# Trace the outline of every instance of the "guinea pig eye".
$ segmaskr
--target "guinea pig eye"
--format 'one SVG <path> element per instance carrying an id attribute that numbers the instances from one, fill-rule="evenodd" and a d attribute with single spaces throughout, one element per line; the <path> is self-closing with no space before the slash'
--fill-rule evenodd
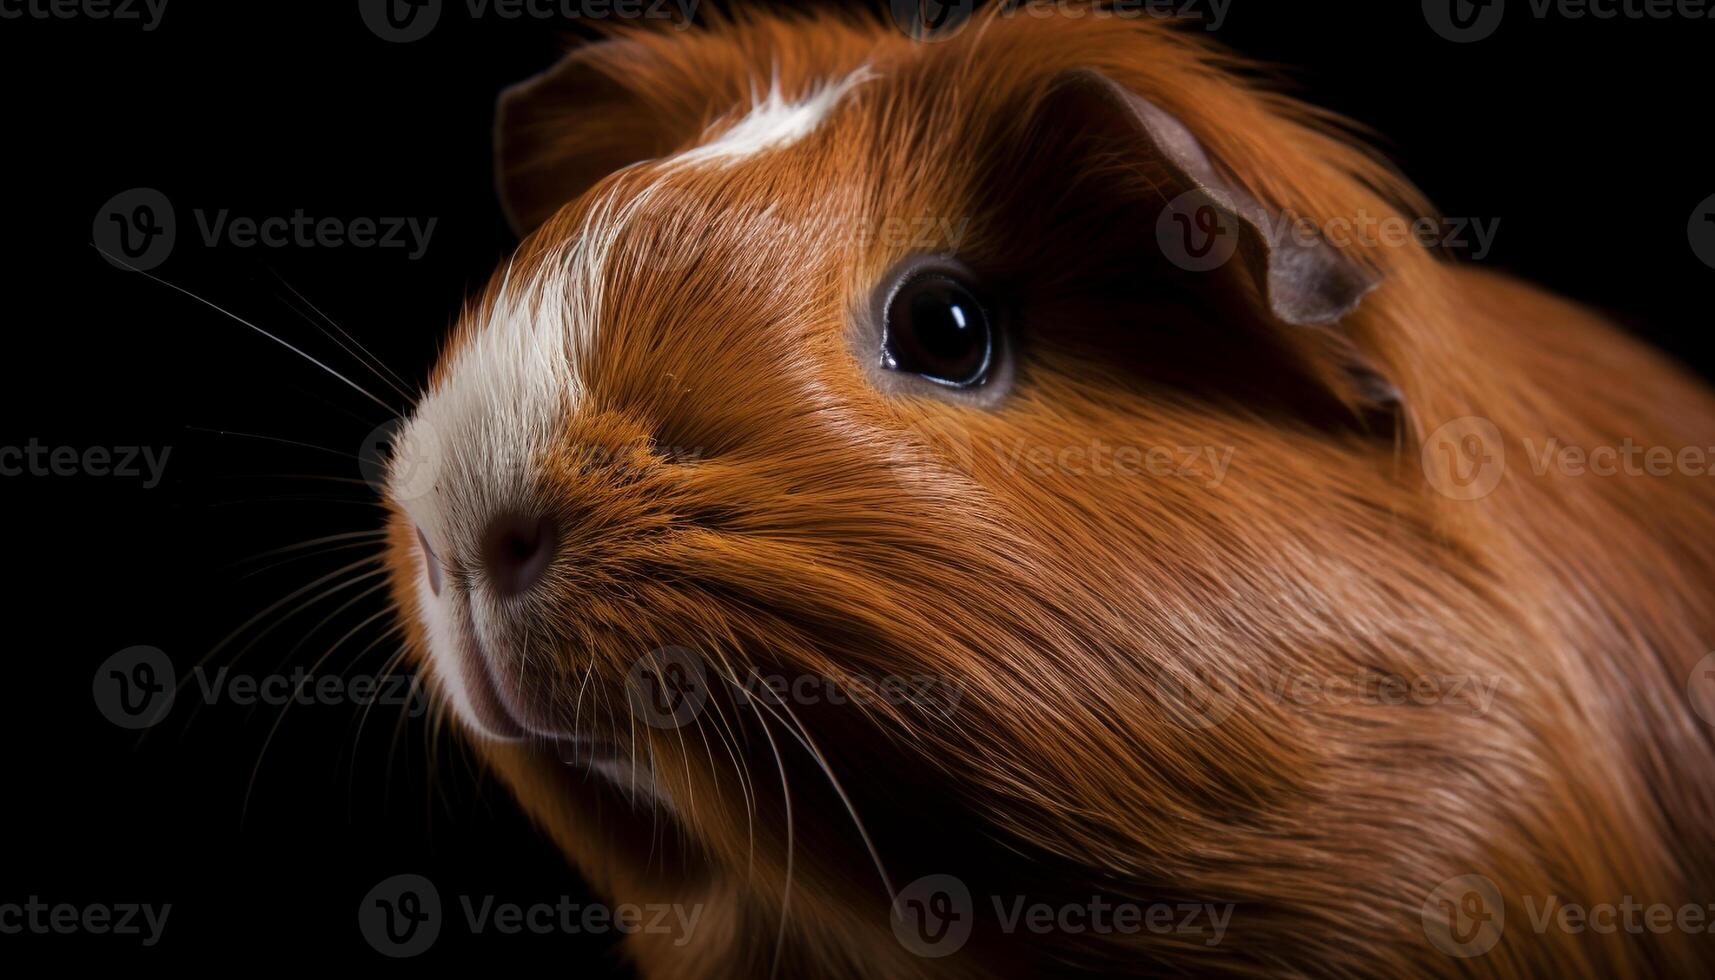
<path id="1" fill-rule="evenodd" d="M 889 370 L 911 373 L 941 385 L 961 389 L 979 387 L 987 381 L 995 353 L 995 334 L 988 314 L 973 287 L 961 277 L 939 270 L 920 271 L 903 282 L 890 296 L 884 312 L 881 365 Z"/>

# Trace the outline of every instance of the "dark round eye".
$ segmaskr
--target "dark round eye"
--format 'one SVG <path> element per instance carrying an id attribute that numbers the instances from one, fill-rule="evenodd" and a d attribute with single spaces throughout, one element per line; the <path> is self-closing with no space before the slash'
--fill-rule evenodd
<path id="1" fill-rule="evenodd" d="M 917 374 L 933 382 L 955 388 L 973 388 L 986 382 L 994 357 L 995 338 L 988 314 L 972 288 L 958 278 L 941 271 L 921 272 L 901 285 L 888 300 L 882 340 L 882 367 L 892 370 Z"/>

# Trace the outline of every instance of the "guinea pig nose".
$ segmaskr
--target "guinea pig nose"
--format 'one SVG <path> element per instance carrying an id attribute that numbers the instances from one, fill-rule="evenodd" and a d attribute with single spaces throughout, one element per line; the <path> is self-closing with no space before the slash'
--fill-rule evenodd
<path id="1" fill-rule="evenodd" d="M 552 561 L 558 537 L 554 524 L 549 519 L 519 515 L 505 515 L 491 522 L 482 540 L 482 561 L 493 586 L 502 596 L 515 596 L 528 591 L 539 583 Z"/>

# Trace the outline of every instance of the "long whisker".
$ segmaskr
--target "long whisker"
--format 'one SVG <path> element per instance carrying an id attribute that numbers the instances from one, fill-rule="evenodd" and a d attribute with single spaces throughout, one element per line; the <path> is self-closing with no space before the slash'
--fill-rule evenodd
<path id="1" fill-rule="evenodd" d="M 242 558 L 223 567 L 230 570 L 250 562 L 314 548 L 321 545 L 358 539 L 373 539 L 383 537 L 388 532 L 383 528 L 379 528 L 334 534 L 294 543 Z"/>
<path id="2" fill-rule="evenodd" d="M 758 709 L 756 699 L 745 699 L 756 713 L 762 730 L 773 753 L 781 783 L 786 829 L 786 872 L 781 901 L 780 918 L 777 933 L 776 945 L 770 971 L 771 978 L 777 974 L 784 950 L 790 906 L 794 873 L 795 847 L 795 821 L 791 794 L 782 755 L 765 718 Z"/>
<path id="3" fill-rule="evenodd" d="M 414 400 L 414 396 L 404 387 L 405 381 L 353 336 L 288 282 L 274 268 L 268 267 L 268 271 L 289 291 L 342 337 L 356 347 L 361 354 L 354 352 L 343 342 L 321 327 L 308 317 L 306 318 L 350 355 L 362 363 L 409 402 Z"/>
<path id="4" fill-rule="evenodd" d="M 248 781 L 241 808 L 240 823 L 241 827 L 246 818 L 250 801 L 267 752 L 292 706 L 297 703 L 294 696 L 276 717 L 258 753 L 258 757 Z M 391 613 L 392 609 L 385 607 L 355 626 L 337 640 L 312 665 L 309 672 L 310 676 L 348 640 L 377 620 Z M 362 595 L 372 594 L 373 590 Z"/>
<path id="5" fill-rule="evenodd" d="M 891 903 L 896 899 L 895 892 L 881 858 L 865 826 L 848 795 L 821 751 L 816 745 L 803 725 L 784 700 L 777 700 L 778 707 L 790 718 L 792 724 L 786 729 L 799 741 L 815 760 L 844 806 L 874 864 Z M 774 710 L 764 703 L 763 708 Z"/>
<path id="6" fill-rule="evenodd" d="M 361 457 L 351 453 L 305 442 L 269 435 L 195 426 L 186 426 L 187 431 L 198 431 L 223 436 L 234 436 L 272 442 L 326 453 L 361 462 Z"/>
<path id="7" fill-rule="evenodd" d="M 345 384 L 384 409 L 392 416 L 399 414 L 396 409 L 347 377 L 315 357 L 265 329 L 188 290 L 149 272 L 129 264 L 91 243 L 94 248 L 108 259 L 223 314 L 229 318 L 286 348 Z"/>

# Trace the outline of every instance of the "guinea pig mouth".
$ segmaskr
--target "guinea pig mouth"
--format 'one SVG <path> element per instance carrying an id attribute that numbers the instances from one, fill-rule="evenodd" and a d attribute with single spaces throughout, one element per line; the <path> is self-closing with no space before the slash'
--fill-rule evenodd
<path id="1" fill-rule="evenodd" d="M 561 730 L 541 723 L 522 701 L 522 694 L 496 677 L 496 665 L 473 623 L 465 632 L 460 659 L 469 701 L 482 727 L 503 738 L 531 743 L 566 765 L 594 768 L 625 762 L 630 757 L 622 746 L 612 739 Z"/>

